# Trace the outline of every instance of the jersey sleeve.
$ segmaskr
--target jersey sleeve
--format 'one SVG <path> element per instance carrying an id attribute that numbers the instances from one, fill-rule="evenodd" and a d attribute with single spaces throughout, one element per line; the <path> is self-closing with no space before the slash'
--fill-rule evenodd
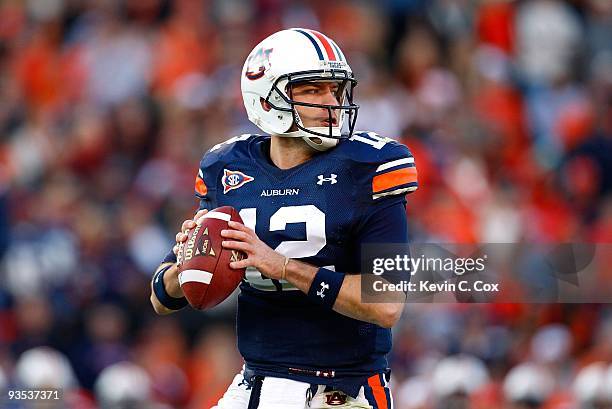
<path id="1" fill-rule="evenodd" d="M 206 169 L 202 169 L 202 164 L 203 160 L 200 165 L 195 181 L 195 195 L 199 200 L 199 206 L 198 210 L 206 209 L 210 210 L 214 208 L 215 191 L 212 187 L 212 183 L 215 179 L 212 173 L 210 168 Z M 211 188 L 208 188 L 210 184 Z"/>
<path id="2" fill-rule="evenodd" d="M 352 144 L 351 158 L 354 162 L 356 183 L 360 188 L 360 197 L 365 204 L 374 205 L 390 200 L 404 201 L 405 195 L 414 192 L 418 187 L 418 175 L 414 157 L 408 147 L 394 140 L 382 137 L 372 132 L 362 132 L 354 135 L 347 143 Z"/>
<path id="3" fill-rule="evenodd" d="M 418 187 L 418 175 L 413 155 L 405 145 L 393 141 L 385 155 L 370 167 L 370 177 L 369 184 L 372 201 L 379 201 L 384 198 L 399 197 L 403 198 L 406 194 L 414 192 Z"/>
<path id="4" fill-rule="evenodd" d="M 240 151 L 243 150 L 249 139 L 258 136 L 253 134 L 242 134 L 244 135 L 235 136 L 225 141 L 213 146 L 210 150 L 206 152 L 200 162 L 198 172 L 195 179 L 195 195 L 200 201 L 200 209 L 208 208 L 209 210 L 218 207 L 217 198 L 217 191 L 219 187 L 222 172 L 225 163 L 230 163 L 235 160 Z"/>
<path id="5" fill-rule="evenodd" d="M 401 202 L 397 201 L 395 202 L 387 202 L 384 206 L 370 207 L 364 216 L 356 232 L 356 239 L 359 249 L 360 245 L 376 243 L 408 243 L 408 228 L 406 210 L 406 206 Z"/>
<path id="6" fill-rule="evenodd" d="M 362 274 L 373 274 L 374 260 L 382 258 L 395 259 L 395 254 L 411 254 L 408 245 L 409 237 L 405 204 L 399 201 L 386 201 L 380 206 L 370 206 L 356 232 L 356 248 L 360 264 L 359 269 Z M 384 278 L 391 283 L 410 282 L 410 271 L 397 269 L 392 271 L 386 271 Z"/>
<path id="7" fill-rule="evenodd" d="M 205 202 L 210 202 L 214 201 L 216 190 L 213 182 L 216 180 L 216 165 L 217 159 L 214 153 L 207 152 L 200 162 L 198 171 L 195 180 L 195 195 L 200 201 L 200 203 Z"/>

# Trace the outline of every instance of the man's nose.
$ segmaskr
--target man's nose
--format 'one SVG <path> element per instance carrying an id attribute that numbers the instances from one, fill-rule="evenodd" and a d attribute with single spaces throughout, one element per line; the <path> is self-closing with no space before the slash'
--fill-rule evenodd
<path id="1" fill-rule="evenodd" d="M 326 105 L 339 105 L 339 102 L 335 91 L 331 88 L 327 88 L 326 92 L 324 94 L 324 102 L 322 102 Z"/>

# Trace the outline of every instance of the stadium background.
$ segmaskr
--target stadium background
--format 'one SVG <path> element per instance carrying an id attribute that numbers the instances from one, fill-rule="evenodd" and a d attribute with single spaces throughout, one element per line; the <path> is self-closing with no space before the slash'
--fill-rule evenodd
<path id="1" fill-rule="evenodd" d="M 281 28 L 303 26 L 321 30 L 340 43 L 358 77 L 359 129 L 371 129 L 409 144 L 418 164 L 421 189 L 409 198 L 409 227 L 414 241 L 461 242 L 608 242 L 612 241 L 612 2 L 606 0 L 543 0 L 521 1 L 481 0 L 290 1 L 273 0 L 173 1 L 162 0 L 4 0 L 0 8 L 0 388 L 43 385 L 65 387 L 69 407 L 94 407 L 95 383 L 103 369 L 123 360 L 136 364 L 98 388 L 103 395 L 123 388 L 150 398 L 142 407 L 207 408 L 222 394 L 241 364 L 235 345 L 232 304 L 205 314 L 188 310 L 172 316 L 155 317 L 148 300 L 150 274 L 171 245 L 179 223 L 194 211 L 193 185 L 199 159 L 206 148 L 237 134 L 256 130 L 246 119 L 239 89 L 239 73 L 246 55 L 259 40 Z M 524 371 L 517 381 L 551 392 L 543 399 L 545 408 L 579 408 L 573 386 L 580 369 L 596 361 L 612 362 L 612 309 L 605 305 L 507 305 L 409 304 L 394 333 L 395 344 L 391 359 L 397 408 L 461 407 L 500 408 L 508 404 L 502 384 L 512 368 L 530 361 L 545 371 Z M 67 358 L 74 375 L 60 369 L 67 364 L 47 350 L 21 355 L 39 345 L 51 347 Z M 441 359 L 460 353 L 466 354 L 460 362 Z M 587 386 L 603 378 L 594 370 Z M 612 392 L 612 369 L 607 389 Z"/>

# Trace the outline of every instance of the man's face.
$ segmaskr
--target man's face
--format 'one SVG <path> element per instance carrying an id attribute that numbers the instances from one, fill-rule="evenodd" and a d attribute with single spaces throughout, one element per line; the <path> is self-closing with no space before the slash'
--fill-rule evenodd
<path id="1" fill-rule="evenodd" d="M 292 85 L 291 95 L 294 101 L 301 102 L 324 105 L 340 105 L 339 95 L 340 84 L 336 81 L 321 81 L 317 82 L 310 82 L 300 83 Z M 330 124 L 330 118 L 328 109 L 324 108 L 308 107 L 296 105 L 295 108 L 299 115 L 305 127 L 328 127 Z M 337 110 L 331 110 L 331 126 L 337 126 L 338 118 L 338 114 Z"/>

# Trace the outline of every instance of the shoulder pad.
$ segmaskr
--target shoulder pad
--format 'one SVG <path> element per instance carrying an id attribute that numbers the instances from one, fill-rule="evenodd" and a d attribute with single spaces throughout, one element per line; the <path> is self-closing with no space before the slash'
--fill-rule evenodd
<path id="1" fill-rule="evenodd" d="M 235 150 L 243 148 L 247 145 L 247 141 L 252 138 L 260 136 L 256 134 L 241 134 L 243 135 L 235 136 L 223 142 L 219 143 L 215 145 L 206 152 L 202 160 L 202 164 L 203 162 L 209 163 L 218 160 L 222 157 L 229 154 L 233 153 Z"/>
<path id="2" fill-rule="evenodd" d="M 352 137 L 338 146 L 338 154 L 353 163 L 359 174 L 358 178 L 360 183 L 368 194 L 368 200 L 375 200 L 390 196 L 403 196 L 414 191 L 418 188 L 417 171 L 414 158 L 407 146 L 389 138 L 382 137 L 373 132 L 355 132 Z"/>
<path id="3" fill-rule="evenodd" d="M 195 183 L 195 195 L 201 199 L 209 197 L 212 189 L 214 190 L 213 182 L 216 178 L 217 173 L 224 163 L 232 160 L 235 155 L 247 154 L 247 149 L 248 141 L 261 135 L 253 134 L 243 134 L 231 138 L 225 141 L 215 145 L 205 153 L 201 161 L 198 173 Z"/>
<path id="4" fill-rule="evenodd" d="M 393 139 L 381 136 L 373 132 L 357 131 L 350 138 L 339 145 L 336 149 L 339 154 L 355 162 L 366 163 L 380 163 L 384 162 L 388 159 L 392 159 L 403 156 L 410 153 L 406 146 Z"/>

